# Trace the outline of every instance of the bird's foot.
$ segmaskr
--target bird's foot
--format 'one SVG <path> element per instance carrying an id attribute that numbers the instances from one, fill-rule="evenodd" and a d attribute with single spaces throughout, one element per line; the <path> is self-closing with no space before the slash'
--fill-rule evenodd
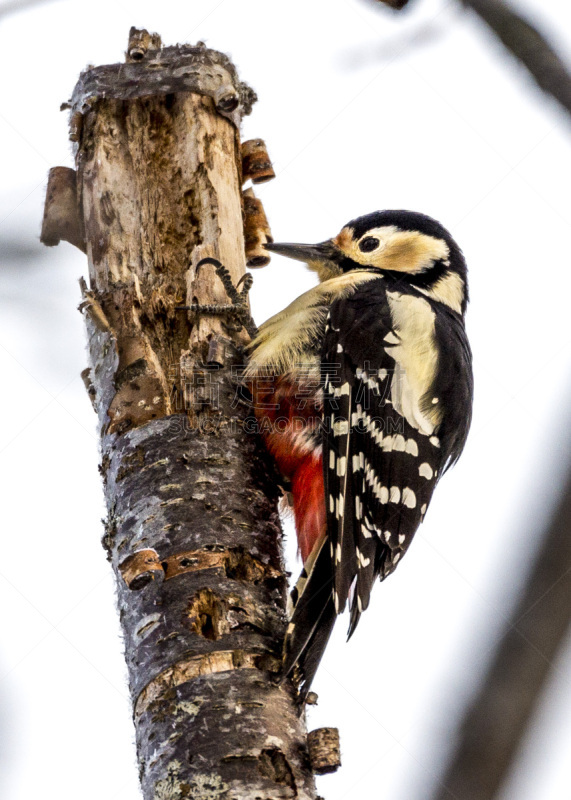
<path id="1" fill-rule="evenodd" d="M 240 331 L 243 327 L 252 339 L 257 335 L 258 330 L 251 316 L 248 305 L 248 293 L 253 283 L 253 276 L 249 273 L 245 273 L 235 287 L 232 281 L 231 276 L 227 268 L 219 261 L 211 257 L 207 257 L 200 260 L 196 267 L 197 273 L 204 264 L 210 264 L 214 266 L 215 270 L 223 285 L 230 302 L 226 304 L 192 304 L 184 306 L 176 306 L 177 310 L 184 310 L 199 314 L 226 317 L 226 324 L 230 331 Z"/>

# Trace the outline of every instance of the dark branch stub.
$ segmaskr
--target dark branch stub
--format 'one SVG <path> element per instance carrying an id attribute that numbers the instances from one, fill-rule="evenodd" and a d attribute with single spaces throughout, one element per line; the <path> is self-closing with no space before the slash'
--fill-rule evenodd
<path id="1" fill-rule="evenodd" d="M 50 170 L 48 181 L 40 242 L 49 247 L 58 245 L 61 240 L 67 241 L 85 253 L 86 249 L 85 232 L 77 201 L 77 183 L 75 170 L 65 167 L 55 167 Z"/>
<path id="2" fill-rule="evenodd" d="M 243 192 L 244 208 L 244 230 L 247 266 L 251 268 L 258 268 L 267 266 L 270 261 L 269 251 L 263 246 L 267 243 L 272 243 L 273 239 L 267 218 L 261 201 L 255 195 L 251 188 Z"/>
<path id="3" fill-rule="evenodd" d="M 149 51 L 156 51 L 161 49 L 162 45 L 161 37 L 155 33 L 150 33 L 144 29 L 138 29 L 133 26 L 130 31 L 126 57 L 128 61 L 139 61 L 143 60 Z"/>
<path id="4" fill-rule="evenodd" d="M 258 139 L 254 139 L 243 142 L 241 146 L 242 168 L 242 176 L 244 182 L 251 179 L 254 184 L 264 183 L 276 177 L 264 140 Z"/>
<path id="5" fill-rule="evenodd" d="M 337 728 L 320 728 L 312 731 L 308 734 L 308 743 L 310 760 L 312 768 L 315 774 L 322 775 L 334 772 L 341 766 L 339 732 Z"/>

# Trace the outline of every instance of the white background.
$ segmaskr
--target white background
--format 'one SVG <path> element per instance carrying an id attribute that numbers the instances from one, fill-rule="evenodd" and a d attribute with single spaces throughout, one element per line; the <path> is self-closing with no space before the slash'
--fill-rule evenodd
<path id="1" fill-rule="evenodd" d="M 0 373 L 3 377 L 0 446 L 2 540 L 0 563 L 0 793 L 11 800 L 52 797 L 62 800 L 134 800 L 139 797 L 132 728 L 112 578 L 100 542 L 104 512 L 99 478 L 95 417 L 79 376 L 87 361 L 77 279 L 86 273 L 85 258 L 68 244 L 42 251 L 38 241 L 48 167 L 72 164 L 65 114 L 58 113 L 84 65 L 122 61 L 130 25 L 159 31 L 166 44 L 201 40 L 232 55 L 243 79 L 254 85 L 260 99 L 244 126 L 244 138 L 264 137 L 274 161 L 278 179 L 259 188 L 277 241 L 319 241 L 336 234 L 348 219 L 381 208 L 410 208 L 441 219 L 463 247 L 470 268 L 472 301 L 467 322 L 474 352 L 476 391 L 473 429 L 460 464 L 441 483 L 414 545 L 394 576 L 374 590 L 372 603 L 349 645 L 344 644 L 345 620 L 341 620 L 315 683 L 321 701 L 310 717 L 310 726 L 335 725 L 342 731 L 343 768 L 318 782 L 325 799 L 425 800 L 454 734 L 457 716 L 480 676 L 559 489 L 560 473 L 569 453 L 570 327 L 571 124 L 556 105 L 545 99 L 482 26 L 454 0 L 416 0 L 408 13 L 394 14 L 360 0 L 220 1 L 62 0 L 0 18 L 0 175 Z M 498 800 L 568 800 L 571 753 L 571 642 L 553 668 L 551 681 L 508 786 Z M 299 264 L 275 257 L 269 268 L 255 272 L 253 312 L 260 323 L 315 281 Z M 517 4 L 549 32 L 563 53 L 571 43 L 571 14 L 567 0 L 528 0 Z M 15 259 L 17 244 L 24 245 L 26 258 Z M 293 531 L 287 528 L 293 570 Z"/>

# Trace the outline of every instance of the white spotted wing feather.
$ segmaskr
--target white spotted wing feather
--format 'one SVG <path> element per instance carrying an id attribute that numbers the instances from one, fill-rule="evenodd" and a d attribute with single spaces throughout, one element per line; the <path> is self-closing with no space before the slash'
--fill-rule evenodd
<path id="1" fill-rule="evenodd" d="M 333 302 L 322 353 L 324 396 L 323 420 L 324 472 L 330 546 L 334 578 L 334 600 L 338 614 L 351 599 L 351 634 L 367 604 L 375 577 L 384 578 L 393 571 L 409 544 L 424 515 L 440 472 L 450 458 L 449 448 L 442 446 L 438 435 L 446 417 L 438 395 L 449 397 L 454 388 L 441 362 L 448 355 L 441 350 L 439 307 L 415 292 L 380 278 L 360 287 L 353 295 Z M 469 352 L 465 349 L 454 357 L 469 372 Z M 470 419 L 466 417 L 464 439 Z"/>

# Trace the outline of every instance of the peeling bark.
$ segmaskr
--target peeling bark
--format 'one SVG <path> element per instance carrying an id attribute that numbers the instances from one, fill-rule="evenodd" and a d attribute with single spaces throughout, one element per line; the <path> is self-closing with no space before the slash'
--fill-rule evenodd
<path id="1" fill-rule="evenodd" d="M 245 407 L 233 374 L 246 335 L 222 320 L 176 310 L 182 304 L 229 303 L 222 284 L 208 264 L 197 273 L 197 264 L 205 254 L 220 260 L 230 271 L 234 285 L 245 272 L 238 121 L 254 94 L 239 81 L 228 58 L 203 47 L 178 46 L 157 51 L 159 37 L 131 30 L 127 64 L 95 68 L 83 73 L 73 98 L 71 116 L 77 137 L 77 204 L 84 222 L 91 286 L 82 283 L 84 313 L 88 332 L 90 369 L 84 376 L 98 414 L 102 443 L 102 474 L 108 511 L 103 543 L 114 569 L 134 713 L 141 784 L 145 799 L 313 800 L 315 795 L 304 726 L 291 685 L 277 683 L 285 621 L 286 587 L 275 481 L 257 438 L 248 432 Z M 220 108 L 220 86 L 227 90 L 241 102 L 231 113 Z"/>

